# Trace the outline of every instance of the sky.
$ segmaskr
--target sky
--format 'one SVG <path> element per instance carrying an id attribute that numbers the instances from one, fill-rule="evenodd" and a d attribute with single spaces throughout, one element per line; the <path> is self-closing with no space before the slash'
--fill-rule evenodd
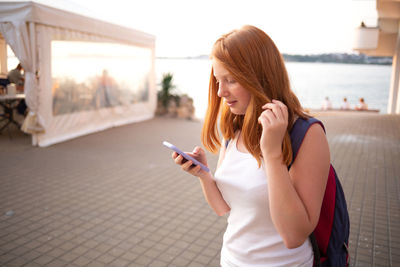
<path id="1" fill-rule="evenodd" d="M 376 26 L 376 0 L 199 0 L 111 0 L 38 0 L 36 1 L 97 18 L 155 35 L 156 39 L 156 57 L 179 57 L 205 55 L 209 54 L 212 45 L 219 36 L 243 25 L 250 24 L 258 27 L 265 31 L 274 41 L 282 53 L 295 54 L 344 53 L 355 53 L 352 49 L 355 28 L 363 21 L 369 26 Z"/>

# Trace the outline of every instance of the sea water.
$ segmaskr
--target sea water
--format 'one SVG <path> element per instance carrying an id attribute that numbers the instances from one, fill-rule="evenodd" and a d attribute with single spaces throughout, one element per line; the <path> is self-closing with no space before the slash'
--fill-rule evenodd
<path id="1" fill-rule="evenodd" d="M 298 97 L 303 107 L 307 108 L 316 109 L 320 108 L 321 104 L 325 97 L 329 97 L 333 105 L 333 108 L 339 108 L 343 98 L 346 97 L 352 108 L 358 103 L 358 99 L 362 97 L 364 98 L 370 109 L 379 109 L 381 113 L 387 113 L 387 107 L 389 92 L 391 72 L 392 67 L 384 65 L 344 64 L 330 63 L 317 63 L 287 62 L 286 65 L 288 71 L 292 89 Z M 163 74 L 169 72 L 173 73 L 177 93 L 186 94 L 193 98 L 197 118 L 203 118 L 207 107 L 208 97 L 208 88 L 211 71 L 211 61 L 207 59 L 156 59 L 156 75 L 157 83 L 160 84 Z"/>

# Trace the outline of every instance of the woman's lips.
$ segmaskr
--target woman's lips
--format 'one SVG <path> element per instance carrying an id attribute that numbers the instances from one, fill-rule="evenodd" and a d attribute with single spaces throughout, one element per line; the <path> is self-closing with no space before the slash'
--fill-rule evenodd
<path id="1" fill-rule="evenodd" d="M 226 103 L 229 107 L 234 105 L 237 101 L 229 101 L 227 100 L 225 101 Z"/>

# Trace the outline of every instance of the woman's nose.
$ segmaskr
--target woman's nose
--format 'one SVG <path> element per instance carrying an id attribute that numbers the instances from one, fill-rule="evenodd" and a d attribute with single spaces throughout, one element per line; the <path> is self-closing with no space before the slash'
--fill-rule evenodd
<path id="1" fill-rule="evenodd" d="M 218 90 L 217 94 L 219 97 L 223 97 L 227 95 L 227 91 L 224 85 L 222 84 L 224 83 L 219 83 L 218 86 Z"/>

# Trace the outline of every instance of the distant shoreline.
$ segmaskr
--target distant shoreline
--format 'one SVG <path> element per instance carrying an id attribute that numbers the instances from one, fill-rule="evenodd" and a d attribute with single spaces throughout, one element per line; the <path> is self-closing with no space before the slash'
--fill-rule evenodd
<path id="1" fill-rule="evenodd" d="M 360 54 L 336 53 L 330 53 L 310 55 L 302 55 L 286 54 L 284 53 L 283 55 L 285 62 L 296 62 L 319 63 L 329 63 L 352 64 L 379 65 L 392 65 L 392 57 L 372 57 Z M 175 57 L 155 57 L 158 59 L 209 59 L 209 55 L 201 55 L 197 56 Z"/>

